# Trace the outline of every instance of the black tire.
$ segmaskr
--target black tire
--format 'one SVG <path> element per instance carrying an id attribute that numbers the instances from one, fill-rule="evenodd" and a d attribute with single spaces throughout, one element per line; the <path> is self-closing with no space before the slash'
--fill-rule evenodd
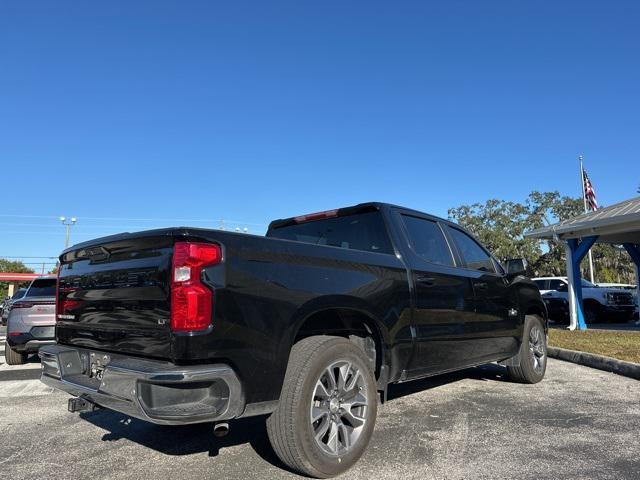
<path id="1" fill-rule="evenodd" d="M 308 476 L 319 478 L 326 478 L 342 474 L 357 462 L 366 448 L 372 435 L 377 412 L 378 399 L 375 379 L 369 367 L 369 360 L 363 351 L 348 340 L 340 337 L 315 336 L 298 341 L 292 349 L 277 409 L 267 420 L 267 431 L 272 447 L 279 458 L 291 469 Z M 352 397 L 343 403 L 343 399 L 334 397 L 340 384 L 348 386 L 352 384 L 351 393 L 338 394 Z M 329 371 L 337 383 L 336 390 L 323 387 L 329 378 Z M 330 392 L 332 396 L 330 401 L 320 401 L 318 392 Z M 311 417 L 319 411 L 324 411 L 323 416 L 314 423 Z M 366 406 L 362 406 L 362 398 L 366 399 Z M 351 423 L 350 418 L 363 424 Z M 334 444 L 336 453 L 330 453 Z M 352 409 L 356 409 L 358 413 L 354 416 Z M 351 446 L 344 446 L 351 441 Z"/>
<path id="2" fill-rule="evenodd" d="M 547 337 L 543 322 L 540 317 L 533 315 L 527 315 L 525 318 L 523 337 L 519 352 L 520 362 L 520 366 L 508 366 L 507 370 L 511 380 L 521 383 L 534 384 L 540 382 L 544 377 L 546 371 L 547 361 Z"/>
<path id="3" fill-rule="evenodd" d="M 28 354 L 14 351 L 5 339 L 5 360 L 8 365 L 21 365 L 26 363 L 27 358 Z"/>
<path id="4" fill-rule="evenodd" d="M 597 323 L 601 321 L 602 314 L 602 310 L 601 305 L 596 302 L 591 301 L 584 304 L 584 311 L 585 323 L 590 324 Z"/>

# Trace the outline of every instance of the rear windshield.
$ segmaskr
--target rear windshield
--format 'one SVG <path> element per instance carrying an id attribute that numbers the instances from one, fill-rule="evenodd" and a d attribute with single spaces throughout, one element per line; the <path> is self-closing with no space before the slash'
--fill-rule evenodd
<path id="1" fill-rule="evenodd" d="M 55 296 L 56 290 L 56 279 L 37 279 L 32 282 L 27 292 L 26 297 L 34 297 Z"/>
<path id="2" fill-rule="evenodd" d="M 299 224 L 285 226 L 271 230 L 268 234 L 269 237 L 290 240 L 319 245 L 333 246 L 347 249 L 360 250 L 381 253 L 392 253 L 392 248 L 380 212 L 370 212 L 307 222 Z"/>
<path id="3" fill-rule="evenodd" d="M 21 298 L 25 295 L 26 291 L 26 288 L 21 288 L 20 290 L 19 288 L 11 298 L 13 300 L 15 300 Z"/>

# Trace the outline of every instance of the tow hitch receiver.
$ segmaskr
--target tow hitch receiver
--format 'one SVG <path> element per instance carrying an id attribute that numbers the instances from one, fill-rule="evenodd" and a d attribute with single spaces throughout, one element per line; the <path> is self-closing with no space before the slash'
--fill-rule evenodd
<path id="1" fill-rule="evenodd" d="M 76 397 L 68 399 L 68 411 L 72 413 L 76 412 L 89 411 L 94 411 L 100 407 L 95 404 L 80 397 Z"/>

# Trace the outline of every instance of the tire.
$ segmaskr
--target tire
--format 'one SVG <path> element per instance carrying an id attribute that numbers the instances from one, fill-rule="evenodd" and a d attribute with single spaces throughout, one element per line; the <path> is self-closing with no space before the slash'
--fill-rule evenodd
<path id="1" fill-rule="evenodd" d="M 584 311 L 585 323 L 590 324 L 598 323 L 601 319 L 601 305 L 595 302 L 591 301 L 584 304 Z"/>
<path id="2" fill-rule="evenodd" d="M 21 365 L 26 363 L 27 358 L 28 354 L 14 351 L 5 339 L 5 360 L 8 365 Z"/>
<path id="3" fill-rule="evenodd" d="M 520 383 L 533 384 L 540 382 L 544 377 L 546 371 L 547 361 L 547 337 L 543 322 L 540 317 L 528 314 L 525 318 L 523 337 L 519 353 L 520 361 L 520 366 L 508 366 L 507 369 L 509 375 L 512 380 Z"/>
<path id="4" fill-rule="evenodd" d="M 314 336 L 299 341 L 292 348 L 278 406 L 267 420 L 267 431 L 273 449 L 282 462 L 295 471 L 311 477 L 326 478 L 341 474 L 354 465 L 365 451 L 373 432 L 377 411 L 377 390 L 375 380 L 369 366 L 369 360 L 363 351 L 348 340 L 340 337 Z M 311 420 L 316 414 L 316 421 Z"/>

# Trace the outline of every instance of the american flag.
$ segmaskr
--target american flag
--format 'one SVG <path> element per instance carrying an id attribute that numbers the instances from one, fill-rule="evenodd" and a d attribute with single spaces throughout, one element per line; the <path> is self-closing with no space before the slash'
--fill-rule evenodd
<path id="1" fill-rule="evenodd" d="M 598 206 L 594 189 L 585 169 L 583 169 L 583 179 L 584 193 L 587 205 L 590 211 L 594 211 L 598 209 Z"/>

